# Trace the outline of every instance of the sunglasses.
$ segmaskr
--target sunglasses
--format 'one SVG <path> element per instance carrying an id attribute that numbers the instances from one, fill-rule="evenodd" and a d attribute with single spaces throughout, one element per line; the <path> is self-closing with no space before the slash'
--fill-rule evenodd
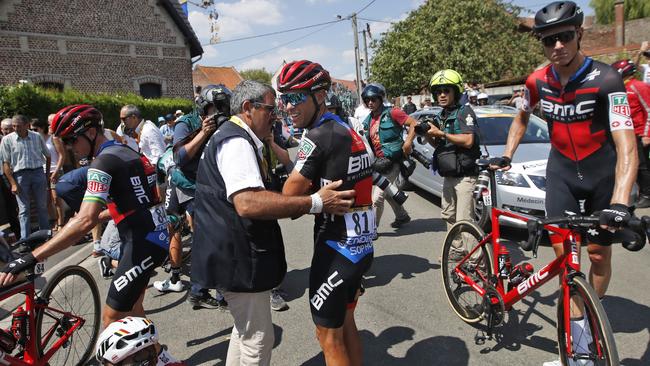
<path id="1" fill-rule="evenodd" d="M 309 94 L 305 93 L 290 93 L 288 94 L 282 94 L 280 97 L 284 105 L 293 104 L 291 105 L 296 106 L 303 103 L 307 100 Z"/>
<path id="2" fill-rule="evenodd" d="M 271 114 L 277 114 L 277 107 L 274 105 L 267 104 L 258 102 L 254 102 L 253 105 L 256 108 L 264 108 L 265 110 Z"/>
<path id="3" fill-rule="evenodd" d="M 363 101 L 366 105 L 367 104 L 371 101 L 375 102 L 375 103 L 379 101 L 380 99 L 380 98 L 375 96 L 375 97 L 364 98 Z"/>
<path id="4" fill-rule="evenodd" d="M 446 94 L 446 95 L 450 94 L 452 89 L 449 87 L 439 87 L 434 90 L 433 93 L 435 96 L 439 96 L 441 94 Z"/>
<path id="5" fill-rule="evenodd" d="M 124 117 L 120 117 L 120 120 L 123 122 L 127 119 L 135 115 L 133 115 L 132 113 L 132 115 L 128 115 Z"/>
<path id="6" fill-rule="evenodd" d="M 542 43 L 546 47 L 554 47 L 559 40 L 563 45 L 571 41 L 575 38 L 576 34 L 576 30 L 568 30 L 551 35 L 541 38 Z"/>

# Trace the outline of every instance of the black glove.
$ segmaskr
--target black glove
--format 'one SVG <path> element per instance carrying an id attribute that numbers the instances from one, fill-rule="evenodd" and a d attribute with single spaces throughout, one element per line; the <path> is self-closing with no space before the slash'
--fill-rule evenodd
<path id="1" fill-rule="evenodd" d="M 10 273 L 13 275 L 17 275 L 26 270 L 32 268 L 36 265 L 37 261 L 31 252 L 22 257 L 14 260 L 6 264 L 0 271 L 4 273 Z"/>
<path id="2" fill-rule="evenodd" d="M 510 158 L 506 156 L 501 156 L 503 157 L 496 157 L 492 158 L 489 160 L 489 164 L 497 166 L 501 168 L 510 167 L 511 165 L 511 158 Z"/>
<path id="3" fill-rule="evenodd" d="M 599 216 L 599 225 L 605 225 L 611 227 L 621 227 L 625 225 L 630 220 L 631 216 L 628 207 L 625 205 L 617 203 L 610 205 L 610 208 L 602 210 Z"/>

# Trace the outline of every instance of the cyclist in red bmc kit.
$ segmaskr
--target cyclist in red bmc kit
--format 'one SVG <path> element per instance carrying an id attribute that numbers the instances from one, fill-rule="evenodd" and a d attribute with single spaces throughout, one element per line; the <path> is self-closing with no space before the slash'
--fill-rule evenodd
<path id="1" fill-rule="evenodd" d="M 531 111 L 536 105 L 540 104 L 542 116 L 547 122 L 551 133 L 552 148 L 548 158 L 546 192 L 553 192 L 553 199 L 546 200 L 546 216 L 551 217 L 563 216 L 568 211 L 580 214 L 580 199 L 585 201 L 584 207 L 587 215 L 599 210 L 601 229 L 588 232 L 587 249 L 591 263 L 589 280 L 601 299 L 605 295 L 611 276 L 611 232 L 605 229 L 616 228 L 629 220 L 629 197 L 635 180 L 638 163 L 635 137 L 625 88 L 620 75 L 610 66 L 585 56 L 580 51 L 580 41 L 583 34 L 583 14 L 581 9 L 572 1 L 559 1 L 549 4 L 536 13 L 533 30 L 542 42 L 544 53 L 550 62 L 548 66 L 534 72 L 527 78 L 524 105 L 512 123 L 503 157 L 490 161 L 494 168 L 509 169 L 511 160 L 518 145 L 525 133 Z M 571 326 L 585 329 L 584 319 L 571 321 Z M 553 245 L 556 253 L 562 250 L 562 245 Z M 556 361 L 545 365 L 560 364 Z"/>
<path id="2" fill-rule="evenodd" d="M 314 249 L 309 278 L 309 295 L 312 317 L 317 329 L 316 334 L 328 365 L 362 365 L 362 348 L 354 318 L 354 311 L 360 291 L 362 276 L 369 268 L 373 259 L 373 247 L 372 240 L 375 230 L 374 210 L 372 206 L 372 177 L 371 160 L 362 138 L 336 115 L 328 112 L 325 102 L 331 82 L 329 73 L 318 64 L 303 60 L 290 63 L 284 66 L 278 77 L 278 88 L 283 102 L 297 127 L 307 129 L 302 138 L 294 169 L 284 186 L 283 195 L 301 195 L 342 179 L 341 189 L 354 189 L 355 197 L 353 207 L 342 216 L 316 214 L 314 229 Z"/>

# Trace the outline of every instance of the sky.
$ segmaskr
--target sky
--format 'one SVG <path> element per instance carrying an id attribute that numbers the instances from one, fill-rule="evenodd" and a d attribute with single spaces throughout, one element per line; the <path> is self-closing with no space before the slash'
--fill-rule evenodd
<path id="1" fill-rule="evenodd" d="M 188 6 L 190 22 L 204 49 L 203 57 L 197 64 L 207 66 L 233 66 L 239 71 L 256 68 L 263 68 L 274 73 L 284 61 L 307 59 L 321 63 L 333 77 L 348 80 L 355 80 L 354 43 L 351 20 L 347 20 L 291 32 L 284 32 L 289 29 L 336 21 L 338 14 L 344 18 L 354 12 L 359 12 L 358 31 L 362 31 L 368 22 L 374 39 L 390 28 L 392 22 L 404 19 L 410 11 L 418 8 L 425 0 L 330 0 L 244 0 L 214 1 L 214 7 L 219 15 L 216 23 L 218 27 L 217 35 L 221 43 L 210 45 L 211 25 L 207 10 L 195 5 L 202 0 L 190 0 Z M 553 0 L 514 0 L 514 4 L 529 10 L 531 14 Z M 588 16 L 594 11 L 589 5 L 589 0 L 577 0 L 578 4 Z M 274 35 L 232 42 L 228 40 L 273 32 L 280 32 Z M 363 41 L 361 33 L 359 37 L 360 51 L 363 58 Z"/>

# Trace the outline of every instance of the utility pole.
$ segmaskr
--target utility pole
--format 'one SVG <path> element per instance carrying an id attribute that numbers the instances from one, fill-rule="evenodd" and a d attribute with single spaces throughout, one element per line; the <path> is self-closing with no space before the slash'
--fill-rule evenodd
<path id="1" fill-rule="evenodd" d="M 350 17 L 352 21 L 353 34 L 354 40 L 354 47 L 356 72 L 356 76 L 357 94 L 360 101 L 361 99 L 361 79 L 360 58 L 360 54 L 358 37 L 357 22 L 357 14 L 353 13 Z"/>
<path id="2" fill-rule="evenodd" d="M 363 32 L 364 50 L 364 63 L 366 74 L 366 81 L 370 80 L 369 79 L 369 61 L 368 56 L 367 41 L 366 34 L 367 36 L 367 32 L 364 28 Z"/>

